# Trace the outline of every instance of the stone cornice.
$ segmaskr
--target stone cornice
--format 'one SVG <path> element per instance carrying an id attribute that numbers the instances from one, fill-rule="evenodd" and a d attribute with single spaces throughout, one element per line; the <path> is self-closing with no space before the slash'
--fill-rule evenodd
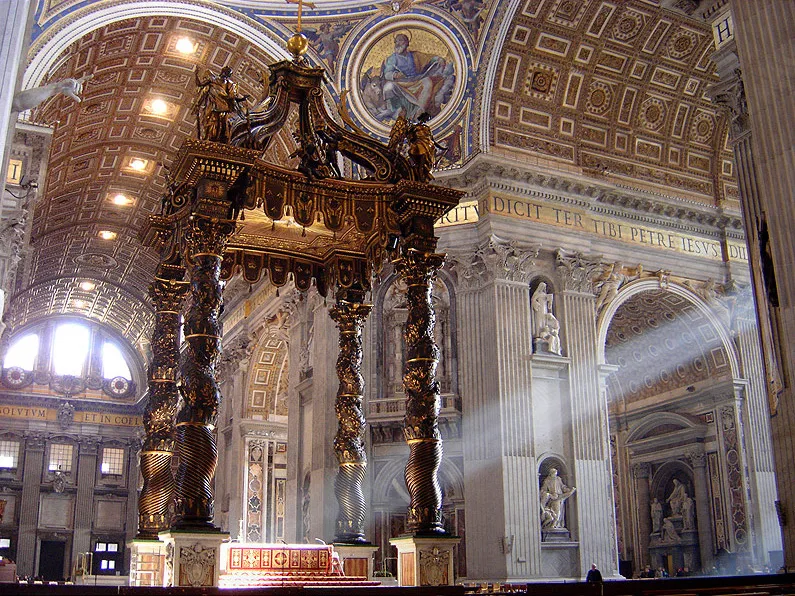
<path id="1" fill-rule="evenodd" d="M 437 184 L 467 189 L 471 198 L 481 196 L 491 189 L 522 197 L 529 197 L 563 205 L 573 206 L 606 216 L 618 217 L 640 223 L 718 238 L 724 231 L 729 238 L 740 240 L 744 238 L 741 215 L 721 208 L 704 204 L 697 201 L 595 180 L 575 172 L 562 172 L 536 166 L 531 167 L 503 156 L 477 154 L 458 170 L 447 170 L 436 174 Z"/>

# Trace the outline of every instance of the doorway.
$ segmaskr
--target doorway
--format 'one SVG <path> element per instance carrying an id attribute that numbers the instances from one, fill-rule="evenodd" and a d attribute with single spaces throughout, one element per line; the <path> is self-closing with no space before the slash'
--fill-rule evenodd
<path id="1" fill-rule="evenodd" d="M 64 561 L 66 543 L 62 541 L 46 540 L 42 540 L 40 545 L 39 568 L 39 576 L 45 581 L 63 581 Z"/>

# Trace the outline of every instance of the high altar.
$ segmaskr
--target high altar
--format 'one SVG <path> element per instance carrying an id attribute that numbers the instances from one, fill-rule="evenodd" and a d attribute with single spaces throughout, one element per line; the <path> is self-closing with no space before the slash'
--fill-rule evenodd
<path id="1" fill-rule="evenodd" d="M 291 282 L 301 292 L 314 285 L 319 293 L 337 301 L 330 312 L 339 329 L 338 387 L 335 408 L 339 424 L 333 447 L 339 464 L 334 489 L 339 506 L 334 543 L 343 556 L 346 571 L 372 576 L 372 548 L 363 536 L 366 505 L 362 487 L 367 469 L 363 432 L 362 328 L 371 308 L 364 298 L 386 258 L 391 260 L 407 287 L 406 360 L 402 378 L 406 389 L 405 437 L 410 451 L 405 473 L 410 502 L 406 536 L 397 539 L 400 552 L 399 577 L 404 585 L 453 583 L 451 550 L 458 541 L 442 527 L 441 496 L 437 475 L 442 455 L 442 441 L 438 426 L 440 395 L 435 377 L 439 354 L 433 335 L 435 317 L 430 291 L 445 255 L 435 253 L 434 221 L 456 206 L 463 193 L 429 184 L 435 153 L 433 137 L 423 114 L 415 121 L 398 118 L 387 145 L 364 134 L 347 115 L 344 96 L 338 108 L 343 127 L 327 113 L 322 88 L 324 69 L 309 67 L 304 57 L 308 41 L 300 34 L 300 30 L 287 43 L 293 59 L 271 65 L 266 95 L 254 109 L 246 110 L 227 69 L 203 78 L 197 72 L 197 139 L 185 141 L 171 165 L 171 183 L 160 214 L 150 217 L 141 239 L 160 253 L 160 264 L 149 292 L 156 310 L 141 466 L 144 483 L 139 502 L 139 532 L 134 551 L 132 577 L 157 567 L 165 585 L 188 586 L 218 585 L 245 576 L 247 585 L 261 585 L 255 576 L 329 573 L 333 550 L 305 545 L 247 545 L 225 542 L 229 537 L 213 524 L 213 482 L 217 460 L 215 425 L 220 394 L 214 369 L 221 351 L 220 309 L 223 281 L 242 269 L 243 278 L 253 283 L 266 273 L 277 288 Z M 297 130 L 292 131 L 299 163 L 297 171 L 268 161 L 266 149 L 291 120 L 292 106 L 298 106 Z M 356 180 L 342 177 L 340 154 L 362 175 Z M 180 358 L 179 327 L 183 311 L 186 348 Z M 176 454 L 179 464 L 175 478 L 171 473 L 171 460 Z"/>

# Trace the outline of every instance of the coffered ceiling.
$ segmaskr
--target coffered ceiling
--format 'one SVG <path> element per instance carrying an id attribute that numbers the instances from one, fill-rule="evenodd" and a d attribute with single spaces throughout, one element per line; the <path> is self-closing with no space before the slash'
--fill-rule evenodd
<path id="1" fill-rule="evenodd" d="M 456 96 L 458 119 L 447 117 L 439 134 L 461 134 L 461 153 L 450 162 L 454 168 L 487 142 L 492 149 L 629 188 L 651 190 L 673 201 L 738 211 L 731 161 L 725 144 L 726 123 L 704 94 L 714 80 L 709 26 L 698 20 L 663 8 L 658 1 L 539 0 L 495 1 L 438 0 L 429 2 L 379 3 L 328 1 L 304 13 L 304 27 L 315 36 L 309 62 L 328 68 L 330 100 L 338 98 L 348 80 L 340 75 L 353 63 L 358 41 L 378 27 L 394 27 L 396 22 L 438 31 L 438 39 L 454 39 L 463 55 L 456 63 L 463 90 Z M 264 66 L 282 57 L 274 51 L 295 28 L 296 6 L 273 2 L 160 2 L 42 0 L 38 9 L 27 79 L 30 84 L 94 75 L 84 85 L 81 104 L 58 95 L 29 114 L 33 122 L 54 127 L 47 182 L 35 208 L 28 260 L 6 316 L 12 329 L 48 315 L 73 313 L 104 322 L 139 347 L 148 335 L 153 315 L 145 297 L 158 257 L 140 244 L 137 235 L 148 215 L 159 211 L 167 182 L 165 167 L 183 140 L 194 133 L 194 70 L 198 64 L 215 72 L 230 65 L 243 93 L 261 97 L 260 73 Z M 288 164 L 292 140 L 283 135 L 273 146 L 271 159 Z M 52 58 L 44 60 L 55 39 L 71 29 L 80 32 Z M 176 46 L 183 37 L 192 41 L 192 51 L 184 54 Z M 89 292 L 78 285 L 89 280 L 97 286 Z M 116 204 L 117 195 L 125 196 L 129 204 Z M 113 239 L 102 239 L 101 232 L 115 233 Z"/>

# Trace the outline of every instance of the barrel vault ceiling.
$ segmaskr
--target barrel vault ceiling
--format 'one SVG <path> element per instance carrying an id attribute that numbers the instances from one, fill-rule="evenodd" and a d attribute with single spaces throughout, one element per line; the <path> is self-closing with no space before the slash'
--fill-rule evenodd
<path id="1" fill-rule="evenodd" d="M 448 118 L 438 136 L 462 130 L 459 164 L 484 143 L 517 159 L 540 158 L 549 166 L 619 185 L 657 191 L 683 203 L 737 212 L 738 207 L 724 119 L 704 93 L 715 80 L 710 29 L 699 13 L 670 9 L 671 2 L 654 0 L 601 1 L 597 0 L 443 0 L 391 3 L 321 0 L 303 16 L 305 29 L 326 34 L 316 38 L 309 59 L 329 71 L 329 97 L 336 101 L 345 84 L 338 75 L 352 60 L 359 39 L 369 30 L 394 22 L 437 22 L 461 39 L 469 72 L 458 74 L 465 83 L 458 120 Z M 43 73 L 36 84 L 93 74 L 84 86 L 81 104 L 61 96 L 47 101 L 27 116 L 35 123 L 54 127 L 47 179 L 34 210 L 30 248 L 6 317 L 12 329 L 55 314 L 77 314 L 106 324 L 139 348 L 150 332 L 153 316 L 146 295 L 158 256 L 140 244 L 137 235 L 148 215 L 159 212 L 171 156 L 196 127 L 191 105 L 197 64 L 216 72 L 229 64 L 243 92 L 259 98 L 262 91 L 259 79 L 262 66 L 281 58 L 245 32 L 258 32 L 281 45 L 295 27 L 296 5 L 278 2 L 161 2 L 41 0 L 29 59 Z M 49 63 L 42 66 L 41 57 L 49 43 L 94 14 L 103 15 L 115 7 L 130 18 L 90 20 Z M 291 140 L 282 137 L 271 158 L 287 162 Z M 197 15 L 208 11 L 227 16 L 229 27 Z M 192 54 L 178 52 L 177 43 L 184 36 L 195 44 Z M 154 114 L 153 100 L 165 101 L 166 112 Z M 121 193 L 130 199 L 130 205 L 117 205 L 112 200 Z M 79 287 L 83 280 L 97 284 L 91 292 Z M 116 233 L 114 240 L 101 239 L 102 230 Z"/>

